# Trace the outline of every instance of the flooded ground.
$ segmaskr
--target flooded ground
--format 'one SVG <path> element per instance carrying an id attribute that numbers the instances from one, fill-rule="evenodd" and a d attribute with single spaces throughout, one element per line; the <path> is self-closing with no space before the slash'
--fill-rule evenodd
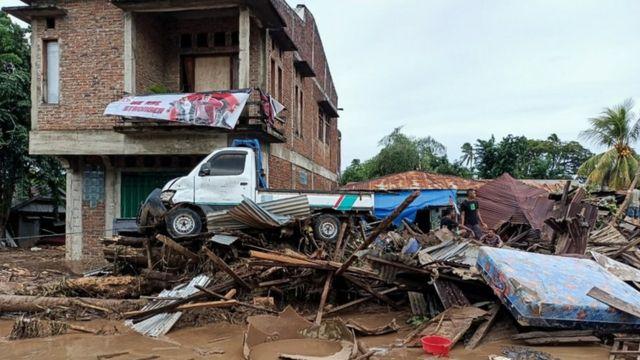
<path id="1" fill-rule="evenodd" d="M 173 331 L 163 337 L 155 339 L 143 336 L 131 331 L 120 321 L 94 321 L 79 323 L 83 326 L 117 333 L 109 335 L 99 335 L 72 333 L 55 337 L 10 341 L 3 338 L 0 343 L 0 359 L 104 359 L 108 358 L 117 360 L 168 359 L 221 359 L 238 360 L 242 359 L 242 342 L 245 326 L 225 323 L 218 323 L 196 328 L 185 328 Z M 581 359 L 592 360 L 608 358 L 608 348 L 604 346 L 592 345 L 588 346 L 538 347 L 533 348 L 550 353 L 560 359 Z M 467 351 L 460 342 L 452 351 L 449 358 L 465 360 L 478 359 L 487 359 L 490 354 L 501 354 L 501 349 L 505 346 L 514 344 L 508 340 L 503 339 L 483 344 L 472 351 Z M 399 332 L 380 336 L 360 337 L 359 340 L 367 347 L 382 348 L 391 346 L 398 338 L 404 337 L 410 330 L 409 326 L 403 326 Z M 404 324 L 405 315 L 396 313 L 377 314 L 351 314 L 342 317 L 346 319 L 356 319 L 371 325 L 383 324 L 396 317 L 398 324 Z M 404 349 L 399 347 L 379 356 L 373 356 L 372 359 L 431 359 L 418 348 Z M 4 336 L 9 334 L 12 324 L 11 320 L 0 320 L 0 333 Z"/>

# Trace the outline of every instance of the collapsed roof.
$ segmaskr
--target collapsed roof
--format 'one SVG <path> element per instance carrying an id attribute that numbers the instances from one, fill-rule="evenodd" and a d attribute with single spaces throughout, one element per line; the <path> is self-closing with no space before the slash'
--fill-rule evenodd
<path id="1" fill-rule="evenodd" d="M 546 190 L 528 185 L 521 181 L 514 178 L 507 173 L 485 184 L 477 189 L 477 196 L 482 218 L 489 228 L 496 230 L 506 223 L 530 225 L 534 229 L 542 229 L 544 225 L 544 221 L 548 216 L 553 207 L 554 202 L 548 198 L 549 194 Z"/>

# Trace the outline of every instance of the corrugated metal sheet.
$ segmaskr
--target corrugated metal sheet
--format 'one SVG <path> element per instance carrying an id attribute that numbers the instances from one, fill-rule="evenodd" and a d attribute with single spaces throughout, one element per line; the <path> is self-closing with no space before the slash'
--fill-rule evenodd
<path id="1" fill-rule="evenodd" d="M 296 219 L 300 219 L 310 216 L 311 212 L 307 196 L 301 195 L 257 204 L 261 209 L 274 215 L 283 216 L 289 216 Z M 231 210 L 225 210 L 207 215 L 207 226 L 208 230 L 213 231 L 224 229 L 230 230 L 243 229 L 250 227 L 250 226 L 233 218 L 229 211 Z"/>
<path id="2" fill-rule="evenodd" d="M 475 266 L 478 254 L 478 246 L 467 240 L 460 241 L 454 240 L 448 240 L 436 245 L 425 248 L 419 252 L 419 258 L 422 265 L 423 265 L 431 261 L 445 261 L 468 265 L 471 266 Z M 421 254 L 428 254 L 428 257 Z"/>
<path id="3" fill-rule="evenodd" d="M 134 324 L 131 320 L 125 321 L 125 324 L 141 334 L 149 336 L 156 337 L 166 334 L 181 317 L 182 313 L 181 311 L 170 313 L 161 313 Z M 207 275 L 198 275 L 191 280 L 188 284 L 181 284 L 170 290 L 164 290 L 157 296 L 161 298 L 185 298 L 199 291 L 195 286 L 207 287 L 211 280 Z M 157 300 L 146 305 L 140 310 L 149 310 L 173 303 L 176 300 Z"/>
<path id="4" fill-rule="evenodd" d="M 595 328 L 619 331 L 640 329 L 640 318 L 618 310 L 588 296 L 587 293 L 594 287 L 598 287 L 618 298 L 635 306 L 640 306 L 640 297 L 638 291 L 609 272 L 592 260 L 534 253 L 513 250 L 481 247 L 476 266 L 488 284 L 521 325 L 530 326 L 553 327 L 578 329 L 583 328 Z"/>
<path id="5" fill-rule="evenodd" d="M 455 176 L 419 171 L 408 171 L 401 173 L 393 174 L 366 181 L 349 183 L 340 188 L 343 190 L 348 190 L 353 191 L 358 190 L 362 191 L 391 190 L 435 190 L 455 188 L 460 190 L 473 189 L 477 188 L 482 185 L 484 181 L 463 178 Z"/>
<path id="6" fill-rule="evenodd" d="M 477 195 L 480 211 L 482 218 L 489 228 L 494 229 L 498 229 L 503 223 L 510 222 L 514 224 L 527 224 L 536 229 L 542 229 L 544 225 L 544 221 L 552 209 L 554 202 L 548 198 L 548 192 L 544 190 L 530 186 L 516 179 L 505 173 L 499 177 L 485 184 L 477 189 Z"/>
<path id="7" fill-rule="evenodd" d="M 272 229 L 280 227 L 292 221 L 292 217 L 284 215 L 277 215 L 265 210 L 250 199 L 245 199 L 238 205 L 229 210 L 228 213 L 233 219 L 250 227 L 256 229 Z"/>

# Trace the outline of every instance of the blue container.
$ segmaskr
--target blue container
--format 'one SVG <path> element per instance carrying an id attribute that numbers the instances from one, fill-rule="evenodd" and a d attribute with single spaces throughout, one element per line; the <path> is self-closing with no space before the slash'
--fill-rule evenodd
<path id="1" fill-rule="evenodd" d="M 640 318 L 618 310 L 588 296 L 587 291 L 596 286 L 616 297 L 640 307 L 640 292 L 607 271 L 592 260 L 540 254 L 514 250 L 485 247 L 481 247 L 476 265 L 485 280 L 521 325 L 532 326 L 583 329 L 626 330 L 640 330 Z"/>

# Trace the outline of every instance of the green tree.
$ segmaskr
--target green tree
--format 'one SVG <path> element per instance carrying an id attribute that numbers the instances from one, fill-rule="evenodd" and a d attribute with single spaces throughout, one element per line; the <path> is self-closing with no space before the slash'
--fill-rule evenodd
<path id="1" fill-rule="evenodd" d="M 371 178 L 371 170 L 372 164 L 370 160 L 363 163 L 358 159 L 353 159 L 350 165 L 344 171 L 341 176 L 341 183 L 344 184 L 351 182 L 358 182 L 366 180 Z"/>
<path id="2" fill-rule="evenodd" d="M 638 166 L 638 156 L 630 146 L 637 141 L 640 134 L 640 126 L 637 118 L 632 110 L 634 105 L 632 99 L 628 99 L 622 103 L 610 108 L 605 108 L 599 116 L 589 119 L 590 128 L 581 132 L 580 136 L 598 145 L 602 145 L 608 147 L 605 152 L 592 156 L 579 167 L 579 174 L 587 177 L 587 182 L 615 189 L 623 189 L 629 186 Z"/>
<path id="3" fill-rule="evenodd" d="M 473 146 L 469 142 L 465 142 L 461 147 L 462 156 L 460 160 L 461 165 L 462 164 L 472 171 L 473 171 L 475 163 L 475 154 Z"/>
<path id="4" fill-rule="evenodd" d="M 428 171 L 454 175 L 470 177 L 472 173 L 459 163 L 450 163 L 446 155 L 446 150 L 443 144 L 429 136 L 418 138 L 409 136 L 401 132 L 402 128 L 398 127 L 389 134 L 381 139 L 378 144 L 382 148 L 375 156 L 363 162 L 355 158 L 342 174 L 340 183 L 356 182 L 391 174 L 413 170 Z"/>
<path id="5" fill-rule="evenodd" d="M 476 166 L 479 178 L 494 178 L 506 172 L 517 178 L 546 179 L 570 179 L 576 174 L 578 167 L 592 155 L 590 151 L 574 141 L 566 142 L 561 141 L 557 135 L 553 134 L 544 140 L 534 139 L 528 139 L 523 136 L 508 135 L 498 143 L 493 136 L 488 140 L 477 140 L 475 147 Z"/>
<path id="6" fill-rule="evenodd" d="M 55 197 L 59 197 L 58 189 L 63 181 L 61 168 L 55 159 L 50 157 L 29 157 L 28 152 L 28 134 L 30 122 L 30 49 L 26 39 L 28 31 L 11 22 L 6 13 L 0 11 L 0 238 L 4 237 L 9 212 L 13 199 L 17 198 L 16 194 L 29 194 L 33 186 L 44 186 Z"/>

